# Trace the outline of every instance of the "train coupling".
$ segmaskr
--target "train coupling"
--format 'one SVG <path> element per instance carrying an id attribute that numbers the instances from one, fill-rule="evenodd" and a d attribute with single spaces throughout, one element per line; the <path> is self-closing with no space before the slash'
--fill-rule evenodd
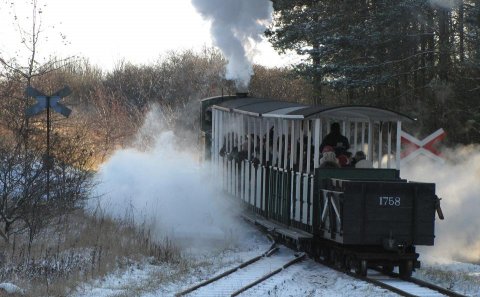
<path id="1" fill-rule="evenodd" d="M 398 250 L 397 249 L 396 239 L 395 241 L 395 239 L 390 237 L 391 238 L 384 238 L 383 241 L 383 246 L 385 250 L 394 251 Z"/>
<path id="2" fill-rule="evenodd" d="M 383 241 L 383 248 L 386 250 L 390 251 L 401 252 L 401 254 L 404 250 L 405 245 L 402 243 L 400 243 L 393 237 L 391 231 L 390 234 L 388 238 L 384 238 Z"/>

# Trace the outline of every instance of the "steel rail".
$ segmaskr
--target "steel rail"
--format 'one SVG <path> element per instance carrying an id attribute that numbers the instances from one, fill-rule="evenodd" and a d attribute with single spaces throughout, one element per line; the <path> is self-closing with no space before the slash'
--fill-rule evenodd
<path id="1" fill-rule="evenodd" d="M 374 279 L 367 276 L 361 276 L 353 272 L 342 269 L 335 266 L 335 264 L 330 264 L 323 260 L 315 260 L 319 263 L 330 268 L 359 280 L 362 280 L 390 291 L 406 297 L 419 297 L 419 296 L 408 292 L 396 287 L 390 285 L 383 282 L 379 280 Z M 434 284 L 429 283 L 425 281 L 410 277 L 409 279 L 402 279 L 407 282 L 413 283 L 421 287 L 424 287 L 445 295 L 453 297 L 469 297 L 447 289 L 446 289 Z M 368 268 L 376 271 L 381 273 L 384 275 L 396 278 L 400 278 L 399 274 L 394 272 L 388 273 L 384 273 L 378 268 Z"/>
<path id="2" fill-rule="evenodd" d="M 390 291 L 398 294 L 402 296 L 409 297 L 418 297 L 418 296 L 405 291 L 377 280 L 368 277 L 356 276 L 356 275 L 352 273 L 355 277 L 362 280 L 375 285 L 382 288 L 386 289 Z"/>
<path id="3" fill-rule="evenodd" d="M 408 280 L 420 286 L 422 286 L 436 291 L 440 293 L 444 294 L 448 296 L 457 297 L 466 297 L 468 296 L 464 295 L 458 293 L 439 286 L 416 278 L 410 278 Z"/>
<path id="4" fill-rule="evenodd" d="M 281 267 L 265 275 L 253 282 L 241 288 L 230 295 L 232 297 L 236 296 L 255 286 L 278 273 L 292 265 L 299 262 L 305 258 L 307 254 L 303 253 L 302 253 L 298 255 L 295 255 L 295 259 L 291 260 Z"/>
<path id="5" fill-rule="evenodd" d="M 390 285 L 385 283 L 380 280 L 373 279 L 367 276 L 360 276 L 356 274 L 349 271 L 345 271 L 332 266 L 332 268 L 338 271 L 343 272 L 350 276 L 373 284 L 391 291 L 396 293 L 402 296 L 411 297 L 419 297 L 419 295 L 413 294 L 401 289 Z M 427 288 L 447 296 L 456 297 L 469 297 L 458 293 L 427 282 L 411 277 L 406 279 L 402 279 L 403 281 L 413 283 L 421 287 Z M 400 274 L 392 272 L 390 273 L 383 273 L 380 269 L 376 268 L 369 268 L 381 273 L 386 276 L 389 276 L 395 278 L 400 279 Z"/>
<path id="6" fill-rule="evenodd" d="M 316 259 L 315 261 L 321 264 L 337 271 L 348 275 L 354 278 L 365 281 L 377 286 L 381 287 L 390 291 L 398 294 L 402 296 L 411 297 L 418 297 L 418 296 L 402 290 L 398 288 L 385 283 L 378 280 L 362 276 L 359 275 L 350 271 L 346 271 L 345 269 L 339 268 L 333 264 L 331 264 L 324 260 Z M 445 295 L 455 297 L 469 297 L 439 286 L 416 278 L 411 277 L 403 280 L 405 281 L 413 283 L 421 287 L 424 287 Z M 369 268 L 377 271 L 387 276 L 390 276 L 396 278 L 400 278 L 399 274 L 393 272 L 389 273 L 385 273 L 380 270 L 382 269 L 374 268 Z M 264 232 L 269 232 L 269 230 L 261 229 L 263 233 Z M 290 245 L 283 242 L 288 246 Z"/>
<path id="7" fill-rule="evenodd" d="M 435 284 L 430 283 L 423 280 L 412 277 L 410 277 L 402 280 L 413 283 L 422 287 L 424 287 L 448 296 L 455 297 L 469 297 L 442 287 Z M 395 272 L 385 273 L 379 268 L 369 268 L 371 269 L 381 273 L 387 276 L 393 277 L 396 278 L 400 278 L 399 274 Z"/>
<path id="8" fill-rule="evenodd" d="M 276 242 L 273 242 L 269 249 L 260 255 L 253 258 L 244 262 L 239 265 L 220 274 L 212 278 L 206 280 L 200 283 L 175 294 L 176 297 L 183 296 L 192 292 L 200 288 L 212 283 L 233 273 L 247 266 L 252 264 L 265 257 L 269 257 L 279 249 Z"/>

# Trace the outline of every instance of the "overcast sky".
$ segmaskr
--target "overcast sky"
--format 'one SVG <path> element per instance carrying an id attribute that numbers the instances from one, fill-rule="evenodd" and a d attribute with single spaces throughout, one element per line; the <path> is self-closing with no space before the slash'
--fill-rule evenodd
<path id="1" fill-rule="evenodd" d="M 111 69 L 116 62 L 123 58 L 134 63 L 147 63 L 157 60 L 160 55 L 170 50 L 199 49 L 206 45 L 211 47 L 212 43 L 209 32 L 210 24 L 202 19 L 188 0 L 37 0 L 43 9 L 41 16 L 43 29 L 41 43 L 39 47 L 40 54 L 44 56 L 53 55 L 61 56 L 78 55 L 89 58 L 91 62 L 100 66 L 105 69 Z M 15 51 L 22 47 L 20 43 L 20 34 L 14 24 L 14 15 L 16 15 L 21 26 L 29 29 L 31 25 L 30 17 L 32 9 L 29 0 L 0 0 L 0 54 L 4 57 L 11 57 Z M 258 46 L 259 54 L 253 61 L 267 66 L 286 65 L 289 59 L 279 57 L 271 47 L 266 41 Z M 10 6 L 13 1 L 15 10 Z M 61 43 L 64 39 L 68 44 Z"/>

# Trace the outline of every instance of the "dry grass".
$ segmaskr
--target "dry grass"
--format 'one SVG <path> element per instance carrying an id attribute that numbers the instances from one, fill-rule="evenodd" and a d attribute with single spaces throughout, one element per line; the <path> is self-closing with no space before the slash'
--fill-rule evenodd
<path id="1" fill-rule="evenodd" d="M 451 271 L 442 269 L 441 267 L 430 266 L 417 270 L 417 277 L 438 284 L 438 285 L 446 287 L 447 289 L 455 291 L 468 295 L 474 292 L 479 292 L 480 288 L 480 279 L 477 275 L 473 275 L 467 272 L 459 271 Z"/>
<path id="2" fill-rule="evenodd" d="M 28 256 L 28 241 L 21 235 L 17 235 L 11 244 L 2 246 L 3 251 L 1 255 L 0 282 L 5 281 L 14 283 L 26 290 L 28 296 L 65 296 L 80 283 L 100 278 L 113 271 L 125 269 L 136 263 L 147 260 L 150 264 L 167 263 L 182 266 L 182 258 L 179 250 L 172 242 L 167 239 L 160 243 L 152 241 L 149 229 L 145 226 L 135 227 L 132 221 L 126 220 L 114 220 L 101 213 L 89 215 L 81 210 L 71 215 L 63 217 L 39 236 L 35 241 Z"/>

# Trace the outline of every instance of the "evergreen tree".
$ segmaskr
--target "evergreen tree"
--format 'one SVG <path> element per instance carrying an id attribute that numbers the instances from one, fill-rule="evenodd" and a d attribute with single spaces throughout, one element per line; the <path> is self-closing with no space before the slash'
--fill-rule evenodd
<path id="1" fill-rule="evenodd" d="M 306 59 L 296 67 L 297 72 L 313 81 L 319 95 L 325 95 L 327 90 L 333 90 L 343 98 L 336 103 L 372 104 L 402 111 L 422 119 L 421 125 L 427 132 L 439 127 L 452 128 L 455 140 L 466 142 L 473 136 L 479 141 L 480 137 L 478 114 L 480 104 L 479 45 L 480 1 L 456 1 L 455 5 L 445 6 L 444 1 L 396 0 L 362 1 L 332 1 L 274 0 L 273 5 L 275 12 L 274 23 L 266 34 L 279 51 L 294 50 L 299 54 L 305 55 Z M 331 100 L 322 96 L 323 103 Z"/>

